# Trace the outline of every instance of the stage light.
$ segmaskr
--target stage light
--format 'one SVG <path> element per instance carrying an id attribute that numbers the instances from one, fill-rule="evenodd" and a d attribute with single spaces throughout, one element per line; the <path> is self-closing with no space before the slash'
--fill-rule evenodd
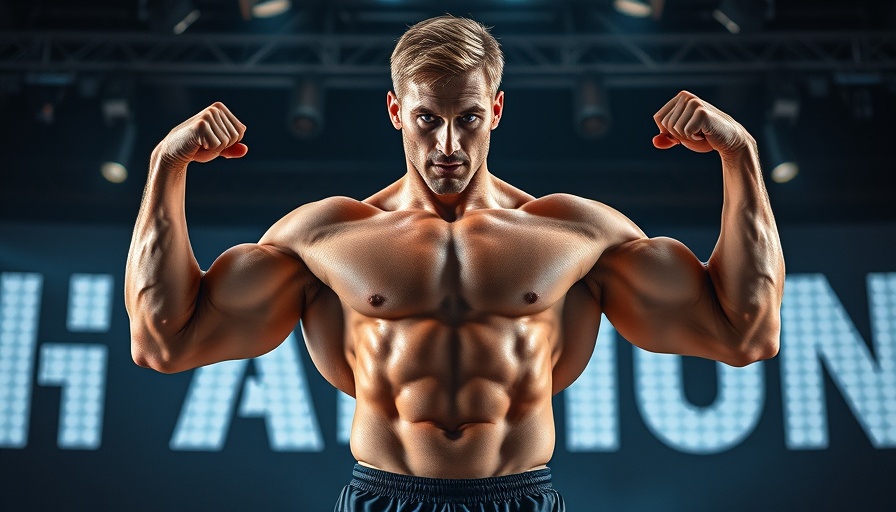
<path id="1" fill-rule="evenodd" d="M 120 96 L 108 96 L 103 99 L 101 103 L 102 114 L 106 124 L 109 125 L 113 124 L 119 121 L 130 117 L 130 104 L 126 97 Z"/>
<path id="2" fill-rule="evenodd" d="M 799 89 L 795 81 L 784 79 L 775 79 L 768 84 L 768 96 L 770 100 L 768 106 L 766 122 L 763 127 L 764 143 L 763 153 L 769 158 L 766 163 L 771 165 L 771 179 L 777 183 L 786 183 L 795 178 L 799 173 L 799 168 L 790 135 L 791 129 L 796 123 L 799 116 L 801 103 Z"/>
<path id="3" fill-rule="evenodd" d="M 611 116 L 605 90 L 597 78 L 589 77 L 581 80 L 576 87 L 574 101 L 574 121 L 577 132 L 585 139 L 597 139 L 604 136 L 608 131 L 611 124 Z"/>
<path id="4" fill-rule="evenodd" d="M 113 183 L 122 183 L 128 178 L 127 165 L 132 153 L 136 131 L 130 99 L 133 86 L 133 81 L 129 76 L 117 75 L 106 78 L 103 83 L 100 104 L 103 118 L 110 134 L 104 151 L 100 172 L 105 179 Z"/>
<path id="5" fill-rule="evenodd" d="M 244 19 L 248 20 L 254 18 L 269 18 L 281 15 L 289 11 L 292 6 L 291 0 L 239 0 L 240 9 Z"/>
<path id="6" fill-rule="evenodd" d="M 771 172 L 771 179 L 777 183 L 785 183 L 790 181 L 798 175 L 799 171 L 799 165 L 793 161 L 786 161 L 775 166 Z"/>
<path id="7" fill-rule="evenodd" d="M 800 95 L 796 83 L 792 81 L 776 81 L 769 85 L 769 94 L 772 99 L 768 114 L 771 119 L 782 120 L 792 125 L 796 123 L 800 110 Z"/>
<path id="8" fill-rule="evenodd" d="M 287 119 L 288 124 L 293 133 L 299 138 L 305 139 L 314 137 L 322 130 L 324 122 L 324 91 L 320 83 L 314 79 L 303 79 L 293 91 Z"/>
<path id="9" fill-rule="evenodd" d="M 158 2 L 147 4 L 141 2 L 138 14 L 139 19 L 148 21 L 149 27 L 155 31 L 182 34 L 201 16 L 201 11 L 197 8 L 192 0 L 159 0 Z"/>
<path id="10" fill-rule="evenodd" d="M 627 16 L 643 18 L 651 16 L 653 9 L 650 0 L 614 0 L 613 5 L 616 11 Z"/>
<path id="11" fill-rule="evenodd" d="M 725 27 L 730 33 L 735 34 L 740 33 L 741 29 L 739 24 L 734 21 L 723 11 L 719 9 L 715 9 L 712 13 L 713 18 Z"/>
<path id="12" fill-rule="evenodd" d="M 291 0 L 268 0 L 266 1 L 258 1 L 252 8 L 252 13 L 255 18 L 265 18 L 277 16 L 286 12 L 291 8 Z"/>
<path id="13" fill-rule="evenodd" d="M 764 20 L 772 11 L 773 0 L 721 0 L 717 8 L 713 10 L 712 17 L 726 28 L 732 34 L 755 32 L 763 28 Z"/>
<path id="14" fill-rule="evenodd" d="M 789 134 L 788 123 L 781 119 L 768 119 L 763 127 L 764 141 L 764 148 L 763 152 L 767 157 L 767 161 L 771 168 L 771 179 L 777 183 L 785 183 L 791 181 L 799 174 L 800 168 L 794 153 Z"/>
<path id="15" fill-rule="evenodd" d="M 200 12 L 198 9 L 194 9 L 189 12 L 179 21 L 174 25 L 173 30 L 174 34 L 181 34 L 200 17 Z"/>
<path id="16" fill-rule="evenodd" d="M 111 183 L 122 183 L 127 179 L 128 175 L 127 166 L 133 151 L 134 142 L 136 138 L 136 126 L 132 119 L 116 123 L 112 128 L 112 136 L 108 142 L 105 157 L 100 169 L 102 176 Z"/>

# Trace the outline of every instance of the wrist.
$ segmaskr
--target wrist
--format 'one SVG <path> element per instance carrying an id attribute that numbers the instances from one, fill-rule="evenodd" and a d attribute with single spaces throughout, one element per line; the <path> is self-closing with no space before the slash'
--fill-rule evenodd
<path id="1" fill-rule="evenodd" d="M 172 155 L 165 147 L 165 140 L 162 140 L 152 151 L 150 159 L 150 174 L 178 175 L 184 174 L 187 166 L 191 160 L 184 160 Z"/>
<path id="2" fill-rule="evenodd" d="M 725 164 L 740 164 L 746 162 L 754 161 L 758 163 L 758 148 L 755 139 L 745 130 L 741 129 L 741 135 L 737 143 L 725 149 L 718 152 Z"/>

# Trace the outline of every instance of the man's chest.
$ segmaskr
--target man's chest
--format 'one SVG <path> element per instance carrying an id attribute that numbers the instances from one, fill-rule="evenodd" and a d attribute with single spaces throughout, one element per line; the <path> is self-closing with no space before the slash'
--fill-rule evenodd
<path id="1" fill-rule="evenodd" d="M 311 245 L 304 255 L 307 265 L 354 310 L 370 317 L 389 318 L 432 314 L 458 318 L 474 313 L 514 316 L 532 314 L 542 311 L 559 299 L 594 263 L 594 251 L 589 248 L 590 243 L 569 226 L 517 211 L 500 211 L 492 213 L 477 213 L 451 223 L 435 218 L 407 214 L 386 215 L 338 226 Z"/>

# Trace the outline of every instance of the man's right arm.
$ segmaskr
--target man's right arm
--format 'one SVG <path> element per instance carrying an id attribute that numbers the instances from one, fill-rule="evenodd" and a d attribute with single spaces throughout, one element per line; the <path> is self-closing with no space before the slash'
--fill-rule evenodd
<path id="1" fill-rule="evenodd" d="M 271 244 L 246 244 L 233 247 L 221 255 L 205 273 L 201 270 L 194 256 L 188 235 L 184 209 L 186 167 L 191 161 L 206 162 L 218 157 L 242 157 L 248 150 L 240 141 L 246 128 L 222 104 L 216 103 L 172 130 L 153 152 L 145 191 L 128 255 L 125 284 L 125 301 L 130 320 L 132 357 L 137 364 L 168 373 L 181 371 L 224 360 L 254 357 L 270 351 L 285 339 L 299 320 L 307 298 L 317 281 L 300 259 L 286 249 Z"/>

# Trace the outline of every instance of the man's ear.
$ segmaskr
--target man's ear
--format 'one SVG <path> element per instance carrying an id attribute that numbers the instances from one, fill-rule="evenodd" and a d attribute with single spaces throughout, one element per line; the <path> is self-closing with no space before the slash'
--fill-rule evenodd
<path id="1" fill-rule="evenodd" d="M 504 99 L 504 91 L 498 91 L 493 102 L 492 107 L 493 119 L 492 117 L 491 129 L 494 130 L 498 125 L 500 121 L 501 117 L 503 113 Z"/>
<path id="2" fill-rule="evenodd" d="M 393 91 L 389 91 L 387 94 L 387 108 L 391 122 L 394 128 L 398 130 L 402 130 L 402 126 L 400 114 L 400 104 L 397 97 Z"/>

